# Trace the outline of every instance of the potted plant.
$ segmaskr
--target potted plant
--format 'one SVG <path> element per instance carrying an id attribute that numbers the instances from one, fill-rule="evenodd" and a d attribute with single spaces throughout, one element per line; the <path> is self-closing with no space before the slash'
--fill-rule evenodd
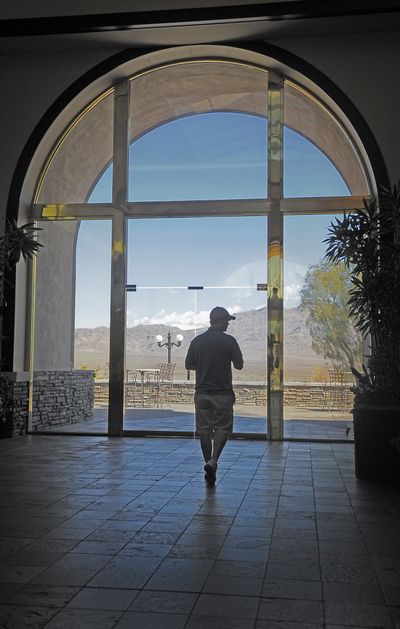
<path id="1" fill-rule="evenodd" d="M 365 336 L 368 346 L 368 355 L 361 372 L 356 369 L 352 369 L 356 382 L 353 389 L 355 395 L 353 411 L 356 477 L 370 480 L 400 482 L 400 230 L 400 189 L 399 184 L 390 189 L 381 188 L 379 194 L 364 201 L 364 208 L 352 210 L 333 222 L 328 230 L 326 258 L 332 264 L 344 263 L 349 269 L 351 284 L 348 305 L 356 327 Z"/>
<path id="2" fill-rule="evenodd" d="M 21 257 L 26 261 L 36 255 L 42 245 L 35 238 L 36 234 L 39 229 L 35 227 L 32 222 L 19 227 L 14 219 L 9 219 L 6 223 L 6 229 L 4 235 L 0 237 L 0 315 L 4 315 L 6 305 L 4 302 L 4 287 L 6 283 L 13 284 L 13 280 L 7 279 L 7 274 L 14 270 Z M 13 432 L 14 398 L 14 389 L 13 382 L 8 376 L 0 374 L 0 436 L 12 436 Z M 4 338 L 1 334 L 0 339 Z"/>

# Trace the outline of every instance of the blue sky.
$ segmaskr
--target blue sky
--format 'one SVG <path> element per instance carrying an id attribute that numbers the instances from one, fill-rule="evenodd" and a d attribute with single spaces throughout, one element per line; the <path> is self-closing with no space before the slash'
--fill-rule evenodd
<path id="1" fill-rule="evenodd" d="M 266 258 L 267 226 L 266 217 L 209 217 L 207 218 L 130 220 L 128 227 L 128 283 L 138 285 L 138 292 L 127 294 L 128 326 L 144 323 L 163 323 L 184 328 L 206 325 L 209 309 L 218 303 L 237 312 L 265 306 L 265 293 L 255 291 L 256 283 L 266 282 Z M 181 118 L 156 129 L 137 140 L 130 149 L 129 197 L 131 201 L 146 201 L 239 198 L 262 198 L 266 197 L 267 175 L 266 151 L 267 125 L 265 118 L 250 115 L 226 113 L 214 113 Z M 88 221 L 81 223 L 77 249 L 76 327 L 93 327 L 109 324 L 109 301 L 111 221 Z M 285 129 L 284 192 L 287 197 L 345 195 L 349 193 L 344 181 L 333 165 L 320 150 L 294 131 Z M 319 261 L 324 255 L 323 241 L 331 216 L 293 216 L 285 218 L 285 278 L 286 308 L 298 305 L 298 292 L 308 266 Z M 101 177 L 91 195 L 90 202 L 111 202 L 111 167 Z M 205 287 L 203 291 L 189 291 L 186 286 L 199 284 Z"/>

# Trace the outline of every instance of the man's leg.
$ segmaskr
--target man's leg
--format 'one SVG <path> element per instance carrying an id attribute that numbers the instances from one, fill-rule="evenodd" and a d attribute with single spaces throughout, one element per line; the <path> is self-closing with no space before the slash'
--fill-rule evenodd
<path id="1" fill-rule="evenodd" d="M 233 407 L 235 399 L 234 395 L 215 396 L 214 419 L 214 429 L 215 431 L 211 459 L 217 462 L 220 456 L 228 438 L 232 432 L 233 420 Z"/>
<path id="2" fill-rule="evenodd" d="M 220 429 L 216 429 L 214 437 L 212 452 L 209 457 L 217 462 L 229 436 L 230 432 Z"/>
<path id="3" fill-rule="evenodd" d="M 194 397 L 196 416 L 196 430 L 200 438 L 200 444 L 205 463 L 204 469 L 206 473 L 205 478 L 208 483 L 212 485 L 215 483 L 215 472 L 213 467 L 209 465 L 212 452 L 212 426 L 213 408 L 208 395 L 196 393 Z"/>
<path id="4" fill-rule="evenodd" d="M 212 444 L 211 429 L 199 432 L 200 442 L 202 452 L 205 462 L 207 462 L 211 459 L 212 451 Z"/>

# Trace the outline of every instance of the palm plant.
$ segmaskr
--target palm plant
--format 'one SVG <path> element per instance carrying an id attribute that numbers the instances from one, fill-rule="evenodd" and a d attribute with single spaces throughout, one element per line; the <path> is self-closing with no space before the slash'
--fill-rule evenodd
<path id="1" fill-rule="evenodd" d="M 368 405 L 391 406 L 400 404 L 400 189 L 399 184 L 390 189 L 382 188 L 380 194 L 364 201 L 364 208 L 352 210 L 344 215 L 342 219 L 335 219 L 328 230 L 326 258 L 332 264 L 344 263 L 349 268 L 352 285 L 348 305 L 356 327 L 363 335 L 370 339 L 370 353 L 367 364 L 363 366 L 362 372 L 352 369 L 356 379 L 354 389 L 356 405 Z"/>
<path id="2" fill-rule="evenodd" d="M 4 303 L 4 284 L 12 285 L 14 281 L 7 278 L 7 274 L 14 269 L 21 257 L 25 260 L 33 258 L 42 246 L 36 239 L 36 233 L 41 229 L 34 226 L 34 223 L 28 223 L 19 227 L 14 219 L 8 219 L 6 223 L 6 229 L 4 235 L 0 237 L 0 295 L 1 312 L 3 311 Z"/>
<path id="3" fill-rule="evenodd" d="M 14 219 L 7 219 L 5 234 L 0 239 L 0 272 L 3 277 L 5 271 L 14 268 L 21 257 L 25 260 L 32 259 L 42 245 L 36 240 L 35 235 L 40 228 L 35 227 L 34 223 L 28 223 L 19 227 Z"/>
<path id="4" fill-rule="evenodd" d="M 19 227 L 14 219 L 8 219 L 6 225 L 6 230 L 4 235 L 0 237 L 0 282 L 1 304 L 3 304 L 4 284 L 12 285 L 14 281 L 7 278 L 7 273 L 13 270 L 21 257 L 25 260 L 33 258 L 37 253 L 42 245 L 37 241 L 35 237 L 38 230 L 33 223 L 28 223 Z M 0 378 L 0 434 L 5 429 L 13 432 L 9 425 L 12 425 L 13 409 L 14 402 L 13 397 L 13 384 L 6 378 Z M 5 338 L 0 334 L 0 340 Z"/>

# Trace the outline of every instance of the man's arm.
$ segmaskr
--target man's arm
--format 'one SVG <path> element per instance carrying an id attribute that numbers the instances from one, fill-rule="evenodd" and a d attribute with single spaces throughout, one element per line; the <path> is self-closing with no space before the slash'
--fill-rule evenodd
<path id="1" fill-rule="evenodd" d="M 238 370 L 242 370 L 244 365 L 244 362 L 242 357 L 241 360 L 233 363 L 234 368 Z"/>
<path id="2" fill-rule="evenodd" d="M 192 344 L 190 344 L 186 357 L 185 362 L 185 369 L 188 370 L 196 370 L 195 360 L 194 353 L 192 346 Z"/>
<path id="3" fill-rule="evenodd" d="M 232 357 L 232 361 L 234 368 L 238 370 L 242 370 L 244 365 L 243 356 L 239 346 L 236 340 L 237 339 L 234 339 L 234 343 Z"/>

